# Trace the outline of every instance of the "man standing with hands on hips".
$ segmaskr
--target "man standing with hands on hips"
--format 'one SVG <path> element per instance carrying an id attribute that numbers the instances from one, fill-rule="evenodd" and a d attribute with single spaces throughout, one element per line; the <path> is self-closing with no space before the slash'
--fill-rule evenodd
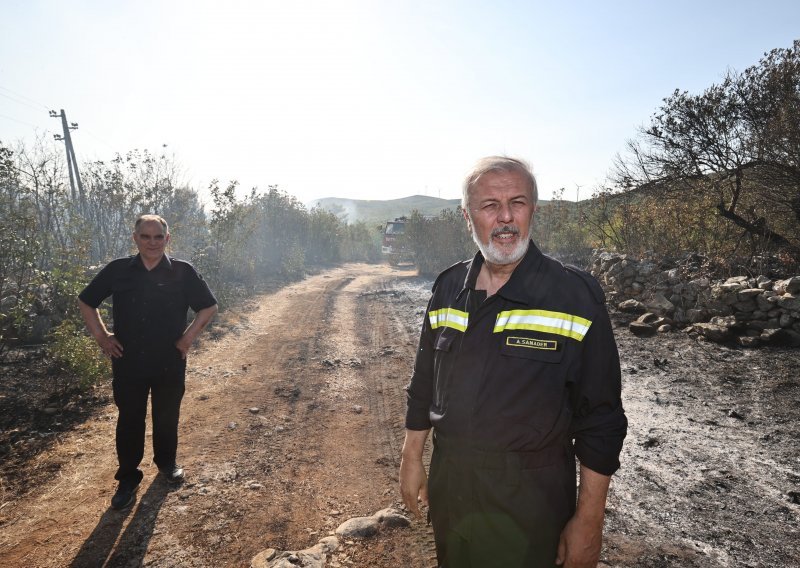
<path id="1" fill-rule="evenodd" d="M 429 519 L 433 526 L 439 565 L 444 568 L 531 568 L 561 566 L 572 568 L 596 567 L 601 548 L 605 503 L 611 475 L 616 471 L 627 424 L 621 400 L 620 364 L 602 289 L 589 274 L 543 255 L 531 240 L 537 196 L 536 182 L 527 164 L 519 160 L 495 156 L 481 159 L 465 179 L 462 202 L 464 218 L 480 251 L 473 258 L 445 270 L 436 280 L 423 326 L 412 378 L 407 390 L 406 436 L 400 470 L 401 493 L 406 506 L 419 516 L 418 499 L 429 505 Z M 431 428 L 434 436 L 429 479 L 422 464 L 423 450 Z M 575 457 L 580 461 L 580 485 L 576 497 Z"/>
<path id="2" fill-rule="evenodd" d="M 79 307 L 89 330 L 104 353 L 112 359 L 114 400 L 119 412 L 116 429 L 116 447 L 119 465 L 115 478 L 120 482 L 110 505 L 115 509 L 123 509 L 134 503 L 136 490 L 144 475 L 139 468 L 144 452 L 147 400 L 150 395 L 152 408 L 154 462 L 167 482 L 176 483 L 184 479 L 184 471 L 176 462 L 180 405 L 184 392 L 186 357 L 193 342 L 217 311 L 217 301 L 206 283 L 191 264 L 166 256 L 165 250 L 170 238 L 167 222 L 158 215 L 143 215 L 136 219 L 133 236 L 138 252 L 135 256 L 117 259 L 105 266 L 79 295 Z M 97 308 L 110 295 L 113 302 L 113 332 L 108 331 Z M 187 328 L 188 307 L 196 313 L 194 319 Z"/>

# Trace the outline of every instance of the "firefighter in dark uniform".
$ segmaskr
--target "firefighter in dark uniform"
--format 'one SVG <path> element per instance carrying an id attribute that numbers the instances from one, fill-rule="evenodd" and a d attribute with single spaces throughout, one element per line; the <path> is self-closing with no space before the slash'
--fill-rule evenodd
<path id="1" fill-rule="evenodd" d="M 463 204 L 465 218 L 480 250 L 473 259 L 449 268 L 436 279 L 422 331 L 412 379 L 408 387 L 407 429 L 400 471 L 401 494 L 406 505 L 419 516 L 418 499 L 428 505 L 440 567 L 452 568 L 595 566 L 600 554 L 605 501 L 611 476 L 619 466 L 618 458 L 628 426 L 620 398 L 620 365 L 602 289 L 590 275 L 543 255 L 530 239 L 537 194 L 535 180 L 526 163 L 503 156 L 481 159 L 465 181 Z M 428 480 L 421 460 L 431 427 L 433 431 L 433 452 Z M 580 461 L 580 489 L 576 492 L 575 457 Z"/>
<path id="2" fill-rule="evenodd" d="M 176 464 L 180 404 L 185 390 L 186 357 L 192 343 L 217 311 L 217 301 L 206 283 L 190 263 L 168 257 L 164 252 L 170 237 L 167 222 L 158 215 L 142 215 L 135 223 L 133 238 L 139 252 L 136 256 L 117 259 L 105 266 L 79 295 L 79 307 L 89 330 L 104 353 L 112 358 L 114 399 L 119 411 L 116 429 L 116 447 L 119 465 L 115 478 L 120 482 L 110 505 L 115 509 L 123 509 L 134 503 L 136 490 L 144 474 L 138 467 L 143 457 L 148 396 L 152 406 L 154 460 L 162 477 L 174 484 L 184 478 L 183 468 Z M 108 296 L 112 296 L 114 332 L 108 331 L 97 309 Z M 187 314 L 190 306 L 197 314 L 187 328 Z"/>

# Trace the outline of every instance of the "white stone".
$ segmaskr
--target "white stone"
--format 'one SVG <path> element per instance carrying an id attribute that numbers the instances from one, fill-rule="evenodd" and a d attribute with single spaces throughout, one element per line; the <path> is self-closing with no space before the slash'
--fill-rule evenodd
<path id="1" fill-rule="evenodd" d="M 335 531 L 337 535 L 345 537 L 358 537 L 363 538 L 375 535 L 379 529 L 379 521 L 374 517 L 354 517 L 339 525 Z"/>
<path id="2" fill-rule="evenodd" d="M 758 288 L 749 288 L 738 291 L 737 296 L 740 301 L 746 301 L 751 300 L 763 294 L 764 291 Z"/>
<path id="3" fill-rule="evenodd" d="M 268 562 L 276 556 L 277 552 L 274 548 L 269 548 L 260 552 L 252 559 L 250 564 L 251 568 L 268 568 Z"/>
<path id="4" fill-rule="evenodd" d="M 778 296 L 777 303 L 782 309 L 787 310 L 800 310 L 800 296 L 795 296 L 789 293 L 782 296 Z"/>
<path id="5" fill-rule="evenodd" d="M 788 293 L 793 295 L 800 293 L 800 276 L 795 276 L 788 279 L 777 281 L 775 283 L 773 289 L 780 294 Z"/>
<path id="6" fill-rule="evenodd" d="M 674 311 L 675 307 L 673 303 L 668 300 L 664 295 L 660 293 L 656 293 L 652 299 L 646 303 L 647 308 L 652 310 L 657 311 L 664 313 L 669 313 Z"/>
<path id="7" fill-rule="evenodd" d="M 708 288 L 710 285 L 710 280 L 705 277 L 703 277 L 689 281 L 689 285 L 698 288 Z"/>
<path id="8" fill-rule="evenodd" d="M 388 508 L 377 512 L 373 517 L 377 519 L 383 527 L 405 527 L 410 526 L 410 519 L 404 515 L 399 510 L 392 508 Z"/>

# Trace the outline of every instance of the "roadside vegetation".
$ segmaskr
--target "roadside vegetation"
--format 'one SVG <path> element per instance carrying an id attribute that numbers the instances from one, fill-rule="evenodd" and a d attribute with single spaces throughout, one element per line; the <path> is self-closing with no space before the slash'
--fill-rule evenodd
<path id="1" fill-rule="evenodd" d="M 742 72 L 729 70 L 720 82 L 697 94 L 676 90 L 662 104 L 616 162 L 609 186 L 598 191 L 593 208 L 586 221 L 598 245 L 636 254 L 649 249 L 671 255 L 689 251 L 701 253 L 719 264 L 737 266 L 757 273 L 770 258 L 777 258 L 787 270 L 795 270 L 800 262 L 800 39 L 792 47 L 769 51 L 758 63 Z"/>
<path id="2" fill-rule="evenodd" d="M 173 156 L 135 150 L 106 162 L 93 162 L 82 166 L 82 183 L 74 191 L 68 180 L 62 153 L 57 146 L 40 141 L 30 147 L 19 143 L 13 148 L 0 142 L 0 363 L 12 350 L 29 345 L 46 345 L 45 355 L 52 371 L 72 378 L 58 390 L 84 389 L 109 374 L 108 365 L 87 335 L 76 305 L 76 295 L 102 265 L 111 259 L 135 253 L 131 240 L 132 222 L 142 213 L 162 214 L 170 223 L 172 238 L 169 254 L 192 261 L 209 282 L 223 307 L 259 290 L 298 279 L 311 267 L 350 261 L 379 261 L 379 231 L 362 223 L 349 224 L 321 208 L 306 209 L 297 199 L 273 185 L 262 191 L 253 188 L 245 197 L 238 197 L 236 181 L 224 186 L 215 181 L 208 187 L 212 202 L 204 208 L 197 191 L 180 182 L 180 168 Z"/>
<path id="3" fill-rule="evenodd" d="M 131 221 L 142 212 L 162 214 L 171 224 L 171 254 L 192 261 L 207 279 L 224 307 L 259 290 L 301 278 L 311 267 L 350 261 L 380 262 L 380 233 L 375 223 L 348 223 L 347 215 L 317 207 L 310 209 L 276 186 L 252 190 L 242 198 L 235 181 L 225 185 L 215 181 L 207 188 L 211 201 L 204 205 L 195 189 L 182 183 L 178 161 L 166 153 L 135 150 L 108 160 L 82 164 L 82 185 L 72 190 L 60 146 L 40 140 L 30 146 L 0 144 L 0 361 L 15 346 L 45 343 L 54 368 L 76 376 L 72 384 L 84 388 L 108 372 L 86 335 L 75 305 L 75 295 L 99 267 L 111 259 L 132 253 Z M 593 247 L 640 255 L 647 251 L 670 258 L 696 252 L 717 272 L 795 273 L 800 265 L 800 39 L 790 47 L 773 50 L 744 72 L 728 71 L 721 81 L 696 94 L 678 90 L 668 96 L 617 158 L 607 183 L 596 189 L 592 198 L 577 203 L 564 199 L 565 188 L 538 208 L 534 238 L 543 250 L 576 264 L 584 263 Z M 411 251 L 421 274 L 429 276 L 472 255 L 475 249 L 458 207 L 427 215 L 415 210 L 408 218 L 403 246 Z"/>
<path id="4" fill-rule="evenodd" d="M 773 50 L 743 72 L 728 70 L 721 81 L 696 94 L 678 90 L 665 98 L 644 127 L 627 144 L 626 150 L 617 157 L 607 183 L 595 189 L 593 198 L 578 202 L 564 200 L 564 187 L 550 201 L 542 204 L 536 215 L 534 239 L 544 251 L 581 265 L 594 247 L 636 255 L 648 252 L 668 259 L 694 253 L 705 259 L 708 269 L 722 275 L 771 273 L 796 274 L 800 266 L 800 39 L 790 47 Z M 432 275 L 474 251 L 460 215 L 443 214 L 438 218 L 413 217 L 407 228 L 407 241 L 417 257 L 421 271 Z"/>

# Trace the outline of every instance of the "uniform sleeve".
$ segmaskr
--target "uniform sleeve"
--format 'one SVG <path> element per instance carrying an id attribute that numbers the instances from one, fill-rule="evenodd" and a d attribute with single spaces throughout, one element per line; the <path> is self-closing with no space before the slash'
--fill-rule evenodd
<path id="1" fill-rule="evenodd" d="M 91 281 L 83 290 L 78 297 L 84 303 L 93 308 L 99 307 L 102 302 L 112 294 L 112 290 L 114 267 L 113 269 L 113 262 L 106 265 Z"/>
<path id="2" fill-rule="evenodd" d="M 406 388 L 407 394 L 407 409 L 405 425 L 408 430 L 424 430 L 432 428 L 429 415 L 433 397 L 433 334 L 427 314 L 430 310 L 430 302 L 429 302 L 424 318 L 412 376 L 409 384 Z"/>
<path id="3" fill-rule="evenodd" d="M 206 282 L 193 266 L 187 263 L 186 267 L 185 282 L 185 289 L 187 296 L 187 302 L 194 312 L 210 307 L 217 304 L 217 300 Z"/>
<path id="4" fill-rule="evenodd" d="M 603 475 L 611 475 L 620 467 L 619 456 L 627 430 L 627 421 L 621 401 L 621 374 L 619 357 L 609 317 L 605 307 L 601 307 L 585 338 L 580 377 L 574 386 L 572 435 L 575 441 L 575 452 L 581 464 Z"/>

